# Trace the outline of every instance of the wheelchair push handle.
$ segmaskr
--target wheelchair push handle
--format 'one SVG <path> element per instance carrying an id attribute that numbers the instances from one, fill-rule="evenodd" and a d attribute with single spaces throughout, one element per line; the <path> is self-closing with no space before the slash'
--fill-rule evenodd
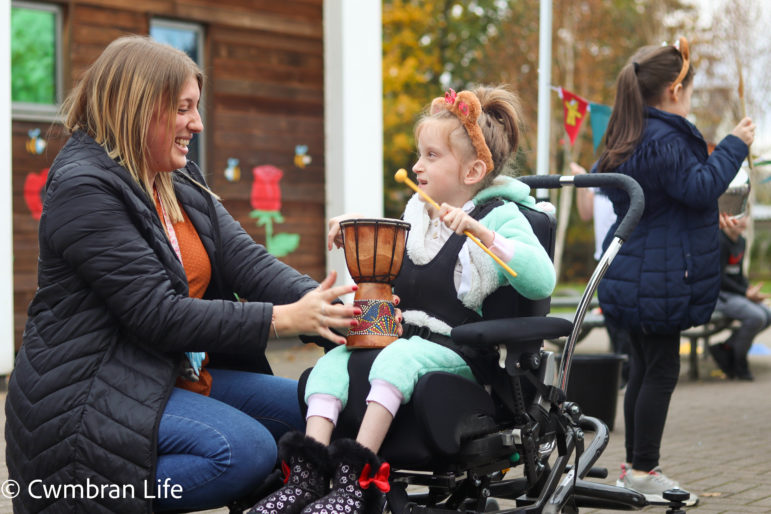
<path id="1" fill-rule="evenodd" d="M 638 182 L 626 175 L 615 173 L 592 173 L 574 176 L 548 175 L 536 175 L 519 177 L 518 179 L 534 189 L 554 189 L 569 185 L 577 187 L 598 187 L 623 189 L 628 195 L 630 204 L 627 212 L 621 221 L 614 235 L 623 241 L 627 240 L 643 214 L 645 203 L 643 192 Z"/>

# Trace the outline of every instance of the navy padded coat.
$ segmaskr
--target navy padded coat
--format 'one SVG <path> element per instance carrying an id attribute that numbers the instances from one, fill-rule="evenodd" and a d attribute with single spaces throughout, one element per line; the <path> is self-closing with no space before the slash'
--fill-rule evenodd
<path id="1" fill-rule="evenodd" d="M 186 277 L 165 233 L 151 200 L 125 170 L 85 133 L 76 132 L 58 155 L 50 170 L 39 232 L 38 290 L 29 308 L 23 341 L 10 382 L 6 404 L 6 457 L 10 478 L 19 482 L 22 493 L 14 501 L 14 512 L 152 512 L 152 501 L 143 497 L 144 490 L 154 493 L 157 434 L 160 417 L 185 357 L 183 351 L 209 351 L 213 367 L 233 367 L 271 373 L 264 352 L 271 323 L 272 305 L 294 302 L 318 284 L 277 260 L 251 238 L 217 200 L 189 179 L 204 180 L 194 163 L 174 173 L 175 193 L 197 230 L 212 264 L 212 279 L 204 300 L 189 298 Z M 134 497 L 106 498 L 35 499 L 26 494 L 28 484 L 37 479 L 39 486 L 129 484 Z M 234 291 L 249 303 L 235 302 Z"/>
<path id="2" fill-rule="evenodd" d="M 649 107 L 642 140 L 630 158 L 613 171 L 631 176 L 642 186 L 645 199 L 645 209 L 639 224 L 621 248 L 597 290 L 603 314 L 617 323 L 639 332 L 671 334 L 708 321 L 714 308 L 720 287 L 720 261 L 718 231 L 718 197 L 724 192 L 748 153 L 748 146 L 735 135 L 727 135 L 709 156 L 707 146 L 699 130 L 683 117 Z M 614 209 L 620 220 L 629 208 L 628 196 L 619 189 L 604 190 L 614 205 Z M 609 232 L 604 244 L 606 249 L 619 222 Z"/>

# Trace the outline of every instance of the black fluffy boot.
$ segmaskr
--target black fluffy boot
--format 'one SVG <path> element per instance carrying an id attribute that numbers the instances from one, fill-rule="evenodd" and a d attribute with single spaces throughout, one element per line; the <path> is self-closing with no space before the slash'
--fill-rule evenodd
<path id="1" fill-rule="evenodd" d="M 380 461 L 378 457 L 369 449 L 350 439 L 340 439 L 330 444 L 330 458 L 334 466 L 332 487 L 329 494 L 309 505 L 303 510 L 303 514 L 363 514 L 377 511 L 382 504 L 384 494 L 391 489 L 388 481 L 390 470 L 388 463 Z"/>
<path id="2" fill-rule="evenodd" d="M 279 442 L 279 457 L 284 475 L 284 486 L 260 501 L 247 511 L 247 514 L 299 514 L 305 506 L 322 497 L 328 492 L 329 480 L 331 467 L 329 457 L 328 448 L 319 442 L 299 432 L 291 432 L 284 435 Z"/>

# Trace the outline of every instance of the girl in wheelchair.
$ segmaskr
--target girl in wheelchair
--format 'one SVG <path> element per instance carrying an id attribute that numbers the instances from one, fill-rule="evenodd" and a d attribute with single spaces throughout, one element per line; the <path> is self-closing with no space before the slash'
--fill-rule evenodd
<path id="1" fill-rule="evenodd" d="M 340 412 L 346 405 L 349 386 L 347 367 L 351 352 L 343 345 L 322 356 L 308 378 L 305 397 L 308 408 L 306 433 L 289 433 L 280 440 L 279 455 L 286 475 L 285 486 L 256 504 L 249 512 L 266 514 L 279 513 L 365 512 L 388 488 L 389 466 L 377 456 L 399 406 L 409 401 L 419 378 L 430 371 L 444 371 L 483 381 L 486 356 L 454 343 L 449 336 L 453 327 L 482 319 L 482 302 L 501 286 L 511 286 L 524 297 L 535 300 L 550 296 L 557 278 L 550 258 L 517 205 L 536 207 L 528 186 L 501 173 L 516 154 L 519 140 L 519 104 L 517 96 L 503 87 L 481 87 L 472 91 L 449 92 L 433 101 L 428 112 L 417 122 L 415 129 L 419 158 L 413 168 L 419 187 L 442 207 L 438 210 L 415 195 L 408 201 L 403 218 L 412 225 L 404 262 L 393 289 L 400 299 L 404 322 L 402 337 L 380 351 L 370 370 L 368 405 L 356 439 L 331 439 Z M 509 275 L 478 247 L 467 242 L 462 232 L 469 231 L 518 273 L 516 277 Z M 330 220 L 329 247 L 341 245 L 339 221 L 353 216 L 345 215 Z"/>

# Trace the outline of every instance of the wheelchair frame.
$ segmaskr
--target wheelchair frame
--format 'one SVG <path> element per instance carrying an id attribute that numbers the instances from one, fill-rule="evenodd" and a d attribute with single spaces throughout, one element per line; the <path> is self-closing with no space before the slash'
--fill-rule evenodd
<path id="1" fill-rule="evenodd" d="M 607 173 L 572 176 L 526 176 L 519 179 L 534 189 L 554 189 L 567 186 L 621 188 L 629 195 L 630 205 L 619 224 L 609 246 L 600 259 L 580 299 L 573 320 L 546 316 L 548 304 L 513 305 L 518 317 L 480 321 L 456 327 L 450 336 L 458 343 L 497 351 L 499 371 L 487 389 L 474 382 L 450 373 L 432 372 L 419 379 L 412 401 L 400 410 L 380 453 L 392 466 L 390 489 L 381 505 L 372 506 L 373 512 L 391 512 L 395 514 L 447 514 L 454 512 L 510 514 L 521 513 L 577 513 L 580 507 L 636 511 L 650 505 L 642 494 L 625 488 L 587 480 L 607 477 L 607 469 L 593 467 L 609 442 L 609 428 L 599 419 L 583 415 L 578 404 L 565 400 L 572 358 L 585 315 L 598 285 L 618 251 L 638 223 L 644 208 L 644 196 L 638 183 L 625 175 Z M 332 438 L 356 435 L 363 411 L 351 398 L 339 421 Z M 353 362 L 368 349 L 354 353 L 349 362 L 350 395 L 369 388 L 365 373 L 352 373 L 366 358 Z M 669 502 L 667 514 L 680 514 L 689 494 L 679 489 L 663 493 Z M 559 364 L 554 353 L 542 349 L 544 340 L 567 338 Z M 279 472 L 274 472 L 257 497 L 261 497 L 280 485 Z M 523 466 L 522 477 L 506 478 L 508 469 Z M 230 504 L 231 513 L 240 512 L 254 501 Z M 444 392 L 439 403 L 436 396 L 418 394 L 432 388 Z M 303 407 L 304 385 L 310 369 L 300 379 L 300 402 Z M 460 393 L 465 393 L 466 405 L 459 405 Z M 419 441 L 416 454 L 409 444 Z M 587 444 L 586 433 L 594 434 Z M 401 448 L 405 435 L 408 447 Z"/>
<path id="2" fill-rule="evenodd" d="M 512 513 L 577 513 L 580 507 L 620 510 L 638 510 L 649 505 L 644 495 L 625 488 L 586 480 L 590 478 L 605 478 L 608 470 L 592 467 L 607 446 L 609 435 L 608 427 L 597 418 L 583 415 L 578 404 L 565 401 L 572 358 L 583 320 L 598 285 L 622 245 L 639 221 L 644 208 L 644 197 L 640 187 L 631 177 L 609 173 L 574 176 L 529 176 L 519 178 L 533 189 L 552 189 L 566 186 L 620 188 L 626 191 L 631 204 L 620 223 L 608 248 L 601 257 L 580 299 L 572 323 L 559 318 L 539 317 L 509 319 L 501 332 L 508 335 L 505 340 L 482 336 L 490 325 L 501 321 L 483 321 L 453 329 L 452 337 L 466 344 L 494 345 L 498 349 L 500 367 L 504 369 L 509 380 L 492 388 L 510 387 L 513 398 L 503 402 L 511 415 L 510 422 L 498 425 L 491 431 L 486 423 L 466 428 L 465 434 L 474 434 L 463 439 L 459 453 L 461 463 L 438 472 L 394 471 L 391 476 L 391 488 L 383 508 L 396 514 L 446 514 L 450 511 Z M 558 371 L 555 354 L 540 349 L 544 339 L 567 337 Z M 678 490 L 665 492 L 670 513 L 681 512 L 689 493 Z M 506 470 L 517 465 L 524 466 L 524 476 L 511 479 L 505 478 Z M 532 403 L 525 404 L 524 382 L 534 389 Z M 500 506 L 497 500 L 513 500 L 516 506 Z M 407 486 L 422 486 L 424 491 L 408 491 Z M 587 445 L 585 436 L 587 431 L 595 434 Z M 533 333 L 537 333 L 537 347 L 533 345 Z"/>

